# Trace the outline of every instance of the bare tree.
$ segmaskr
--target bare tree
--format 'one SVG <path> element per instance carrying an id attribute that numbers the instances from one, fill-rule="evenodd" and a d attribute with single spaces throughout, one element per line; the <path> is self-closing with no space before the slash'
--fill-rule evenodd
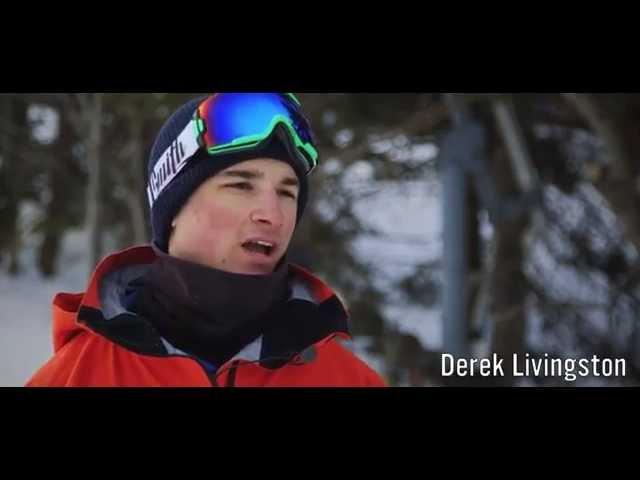
<path id="1" fill-rule="evenodd" d="M 0 195 L 0 222 L 3 226 L 3 242 L 0 242 L 0 250 L 6 250 L 9 257 L 9 272 L 14 275 L 18 273 L 20 268 L 19 264 L 20 234 L 18 223 L 18 206 L 17 189 L 19 185 L 16 174 L 22 163 L 15 160 L 16 148 L 14 137 L 16 130 L 14 120 L 14 107 L 15 99 L 13 95 L 5 94 L 0 97 L 0 173 L 0 179 L 3 191 Z"/>
<path id="2" fill-rule="evenodd" d="M 68 113 L 77 134 L 82 140 L 88 175 L 88 182 L 86 192 L 86 208 L 85 223 L 89 236 L 89 253 L 90 269 L 93 269 L 100 259 L 102 254 L 101 196 L 101 154 L 103 127 L 103 94 L 99 93 L 91 94 L 73 94 L 67 97 Z"/>

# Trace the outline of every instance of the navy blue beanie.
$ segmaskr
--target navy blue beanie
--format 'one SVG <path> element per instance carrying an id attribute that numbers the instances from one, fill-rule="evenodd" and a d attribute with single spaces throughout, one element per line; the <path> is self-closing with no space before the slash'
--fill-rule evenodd
<path id="1" fill-rule="evenodd" d="M 283 161 L 291 165 L 299 180 L 300 186 L 298 201 L 298 223 L 305 208 L 308 194 L 308 178 L 296 160 L 292 145 L 288 139 L 288 135 L 284 129 L 277 128 L 270 138 L 257 148 L 246 152 L 238 152 L 211 157 L 206 151 L 200 150 L 189 160 L 187 165 L 156 199 L 151 209 L 151 217 L 153 242 L 161 251 L 168 252 L 168 245 L 173 221 L 190 197 L 203 182 L 220 172 L 238 163 L 257 158 L 271 158 Z M 151 151 L 147 170 L 148 178 L 162 155 L 178 137 L 191 120 L 198 105 L 207 98 L 203 97 L 188 102 L 173 113 L 159 131 Z"/>

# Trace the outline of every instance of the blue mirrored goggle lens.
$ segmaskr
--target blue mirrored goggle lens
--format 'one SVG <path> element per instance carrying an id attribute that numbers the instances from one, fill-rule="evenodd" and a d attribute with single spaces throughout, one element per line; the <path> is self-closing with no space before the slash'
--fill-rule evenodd
<path id="1" fill-rule="evenodd" d="M 283 121 L 292 127 L 302 144 L 308 144 L 311 148 L 315 149 L 310 127 L 304 116 L 300 113 L 296 104 L 289 96 L 275 93 L 224 93 L 215 95 L 201 105 L 199 109 L 199 116 L 204 121 L 206 128 L 203 137 L 205 145 L 208 149 L 255 143 L 267 137 L 279 121 Z"/>

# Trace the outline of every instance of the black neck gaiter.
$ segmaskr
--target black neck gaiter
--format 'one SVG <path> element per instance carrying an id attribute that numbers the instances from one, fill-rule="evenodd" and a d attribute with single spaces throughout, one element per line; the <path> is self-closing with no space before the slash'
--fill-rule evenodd
<path id="1" fill-rule="evenodd" d="M 287 263 L 282 261 L 276 271 L 269 275 L 241 275 L 222 271 L 176 258 L 161 252 L 156 252 L 158 256 L 143 279 L 144 286 L 138 298 L 137 312 L 148 319 L 163 337 L 173 345 L 186 353 L 193 354 L 218 366 L 230 359 L 244 347 L 273 327 L 279 316 L 275 312 L 281 309 L 289 296 Z"/>

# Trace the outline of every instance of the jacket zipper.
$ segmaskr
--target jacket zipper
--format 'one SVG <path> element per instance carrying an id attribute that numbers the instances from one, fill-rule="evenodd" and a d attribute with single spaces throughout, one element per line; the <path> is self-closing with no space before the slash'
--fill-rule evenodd
<path id="1" fill-rule="evenodd" d="M 232 365 L 227 375 L 226 383 L 225 386 L 228 387 L 235 387 L 237 372 L 240 362 L 239 360 L 235 360 L 232 364 Z"/>
<path id="2" fill-rule="evenodd" d="M 237 359 L 232 361 L 227 369 L 225 364 L 216 372 L 211 374 L 205 370 L 206 373 L 213 386 L 217 387 L 221 387 L 217 380 L 221 373 L 227 372 L 227 376 L 224 387 L 235 387 L 237 380 L 237 372 L 240 366 L 244 364 L 243 360 Z M 270 358 L 281 360 L 288 359 L 288 361 L 282 368 L 287 365 L 294 365 L 299 363 L 301 352 L 294 355 Z M 318 346 L 330 341 L 339 336 L 339 334 L 333 334 L 328 336 L 319 342 L 317 342 L 306 349 L 313 348 L 317 350 Z M 246 364 L 259 363 L 270 359 L 268 358 L 257 361 L 247 362 Z M 194 361 L 199 363 L 194 357 Z"/>

